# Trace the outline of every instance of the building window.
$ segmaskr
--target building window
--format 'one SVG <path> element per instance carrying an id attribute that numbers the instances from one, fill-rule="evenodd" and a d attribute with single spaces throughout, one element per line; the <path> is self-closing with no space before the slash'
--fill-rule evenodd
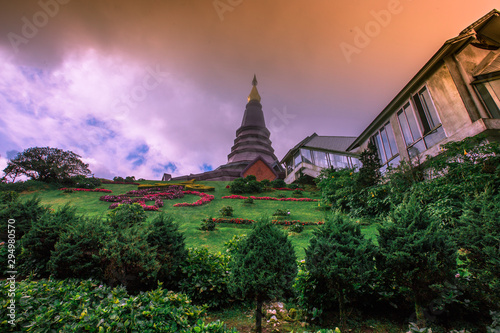
<path id="1" fill-rule="evenodd" d="M 500 79 L 497 78 L 496 80 L 481 82 L 474 85 L 489 113 L 492 118 L 500 119 Z"/>
<path id="2" fill-rule="evenodd" d="M 421 127 L 424 137 L 425 144 L 427 148 L 429 148 L 440 142 L 440 141 L 446 137 L 444 131 L 430 95 L 426 87 L 422 87 L 417 93 L 413 95 L 413 101 L 417 110 L 419 117 Z"/>
<path id="3" fill-rule="evenodd" d="M 294 155 L 294 166 L 296 167 L 302 162 L 301 157 L 301 155 L 299 151 Z"/>
<path id="4" fill-rule="evenodd" d="M 391 162 L 397 155 L 398 157 L 398 152 L 394 135 L 392 128 L 389 122 L 388 122 L 376 133 L 372 136 L 372 140 L 376 146 L 378 151 L 379 156 L 382 165 L 386 165 L 388 161 Z"/>
<path id="5" fill-rule="evenodd" d="M 329 167 L 328 162 L 327 155 L 325 152 L 317 151 L 313 151 L 314 164 L 319 167 L 326 168 L 328 168 Z"/>
<path id="6" fill-rule="evenodd" d="M 307 149 L 300 149 L 300 150 L 302 157 L 302 161 L 308 163 L 313 164 L 312 160 L 311 151 Z"/>
<path id="7" fill-rule="evenodd" d="M 336 169 L 348 168 L 349 166 L 348 158 L 347 156 L 330 153 L 329 155 L 331 168 L 332 167 Z"/>

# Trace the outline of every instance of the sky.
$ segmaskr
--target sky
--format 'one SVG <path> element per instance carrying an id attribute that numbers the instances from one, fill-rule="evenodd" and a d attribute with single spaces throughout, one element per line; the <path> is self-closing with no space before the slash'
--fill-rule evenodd
<path id="1" fill-rule="evenodd" d="M 497 0 L 196 0 L 0 0 L 0 171 L 5 168 L 8 160 L 29 147 L 55 147 L 79 154 L 95 176 L 106 178 L 131 176 L 159 180 L 164 172 L 175 176 L 211 170 L 226 162 L 242 119 L 253 76 L 257 76 L 261 102 L 276 156 L 280 159 L 298 142 L 315 132 L 320 135 L 358 136 L 404 86 L 444 43 L 491 10 L 499 7 Z"/>

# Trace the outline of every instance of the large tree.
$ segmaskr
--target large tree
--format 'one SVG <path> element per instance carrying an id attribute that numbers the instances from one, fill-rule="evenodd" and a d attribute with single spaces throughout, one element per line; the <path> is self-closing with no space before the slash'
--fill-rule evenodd
<path id="1" fill-rule="evenodd" d="M 24 175 L 29 177 L 34 180 L 47 181 L 59 181 L 71 178 L 71 177 L 80 175 L 87 176 L 92 172 L 88 169 L 88 164 L 83 163 L 80 156 L 70 151 L 65 151 L 57 148 L 45 147 L 32 147 L 18 154 L 17 157 L 9 161 L 7 166 L 3 171 L 5 174 L 5 178 L 10 178 L 13 182 L 19 175 Z"/>
<path id="2" fill-rule="evenodd" d="M 253 230 L 243 241 L 236 251 L 232 263 L 230 282 L 233 294 L 249 299 L 255 300 L 257 304 L 256 311 L 256 331 L 261 333 L 262 307 L 263 303 L 283 296 L 286 292 L 291 291 L 292 285 L 297 272 L 296 257 L 293 246 L 285 233 L 276 226 L 268 222 L 264 221 L 256 224 Z"/>

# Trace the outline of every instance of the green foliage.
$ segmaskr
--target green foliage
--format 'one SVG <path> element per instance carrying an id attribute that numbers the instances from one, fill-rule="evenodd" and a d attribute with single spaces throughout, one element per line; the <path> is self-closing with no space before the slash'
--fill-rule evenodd
<path id="1" fill-rule="evenodd" d="M 271 186 L 274 188 L 283 188 L 287 187 L 287 185 L 283 179 L 276 179 L 272 181 L 271 182 Z"/>
<path id="2" fill-rule="evenodd" d="M 111 227 L 99 217 L 89 218 L 84 217 L 79 219 L 73 224 L 69 225 L 64 229 L 60 230 L 60 236 L 51 253 L 48 267 L 51 274 L 58 278 L 80 278 L 84 279 L 91 278 L 103 280 L 103 273 L 100 254 L 99 253 L 104 245 L 111 237 Z"/>
<path id="3" fill-rule="evenodd" d="M 358 176 L 356 180 L 356 187 L 359 189 L 370 187 L 375 185 L 379 182 L 381 178 L 381 174 L 380 170 L 381 166 L 380 161 L 378 154 L 377 149 L 374 143 L 370 141 L 366 150 L 361 153 L 359 159 L 362 164 L 362 166 L 359 170 Z"/>
<path id="4" fill-rule="evenodd" d="M 224 324 L 220 322 L 205 324 L 203 320 L 205 311 L 203 307 L 194 306 L 186 295 L 175 293 L 159 288 L 134 296 L 129 295 L 123 287 L 112 288 L 92 280 L 82 280 L 68 279 L 56 281 L 51 280 L 29 281 L 22 281 L 17 284 L 17 289 L 15 294 L 16 308 L 22 311 L 22 315 L 17 315 L 13 326 L 7 322 L 8 305 L 10 300 L 5 297 L 0 300 L 0 316 L 5 319 L 0 323 L 0 330 L 4 332 L 14 331 L 19 332 L 124 332 L 177 332 L 216 333 L 235 332 L 226 329 Z M 9 283 L 2 283 L 3 292 L 8 293 Z"/>
<path id="5" fill-rule="evenodd" d="M 322 192 L 322 197 L 325 202 L 332 204 L 332 209 L 347 213 L 350 209 L 351 204 L 357 193 L 356 187 L 357 175 L 354 169 L 348 169 L 346 168 L 337 170 L 333 169 L 323 169 L 318 178 L 318 186 Z"/>
<path id="6" fill-rule="evenodd" d="M 99 253 L 102 258 L 104 267 L 103 269 L 104 279 L 110 286 L 124 285 L 130 292 L 135 292 L 148 289 L 156 283 L 157 279 L 157 275 L 161 267 L 157 257 L 156 247 L 153 247 L 148 244 L 148 239 L 150 231 L 140 225 L 134 225 L 123 229 L 115 230 L 115 236 L 104 243 Z"/>
<path id="7" fill-rule="evenodd" d="M 233 212 L 234 210 L 232 206 L 223 206 L 219 211 L 220 215 L 226 217 L 228 217 L 233 216 Z"/>
<path id="8" fill-rule="evenodd" d="M 412 195 L 408 200 L 396 208 L 391 214 L 388 221 L 380 227 L 378 240 L 379 248 L 379 255 L 377 259 L 377 266 L 386 282 L 405 296 L 414 303 L 419 327 L 425 322 L 422 311 L 433 299 L 437 299 L 445 283 L 453 282 L 457 267 L 457 248 L 449 233 L 443 226 L 430 216 L 416 196 Z"/>
<path id="9" fill-rule="evenodd" d="M 251 193 L 262 193 L 265 189 L 265 183 L 259 182 L 257 181 L 255 176 L 251 175 L 246 176 L 248 177 L 242 178 L 238 178 L 233 181 L 230 185 L 229 191 L 234 194 Z"/>
<path id="10" fill-rule="evenodd" d="M 54 212 L 46 212 L 41 215 L 37 221 L 33 223 L 31 227 L 21 240 L 22 251 L 18 259 L 21 264 L 19 270 L 21 274 L 28 275 L 31 273 L 38 277 L 48 277 L 51 273 L 47 265 L 63 230 L 65 230 L 68 226 L 77 224 L 80 218 L 75 214 L 75 209 L 66 205 Z"/>
<path id="11" fill-rule="evenodd" d="M 53 182 L 61 182 L 75 176 L 81 175 L 86 176 L 92 172 L 88 169 L 88 164 L 83 163 L 80 156 L 70 151 L 64 151 L 58 148 L 42 147 L 33 147 L 25 150 L 17 155 L 17 157 L 9 161 L 6 168 L 2 171 L 5 173 L 5 178 L 10 178 L 13 182 L 19 175 L 24 175 L 34 180 Z"/>
<path id="12" fill-rule="evenodd" d="M 239 249 L 242 243 L 246 236 L 246 234 L 241 234 L 243 235 L 234 235 L 233 238 L 223 244 L 226 249 L 226 252 L 231 255 L 234 255 Z"/>
<path id="13" fill-rule="evenodd" d="M 303 272 L 299 283 L 297 283 L 300 303 L 311 315 L 316 308 L 316 317 L 336 305 L 340 315 L 340 322 L 344 324 L 346 317 L 346 307 L 348 303 L 361 296 L 373 281 L 375 270 L 375 259 L 376 249 L 372 242 L 363 236 L 358 225 L 348 220 L 340 214 L 335 214 L 324 225 L 314 231 L 314 235 L 306 251 L 305 269 L 309 272 L 305 277 Z M 310 285 L 303 282 L 308 281 Z"/>
<path id="14" fill-rule="evenodd" d="M 92 189 L 99 187 L 102 184 L 100 179 L 98 178 L 90 177 L 86 177 L 82 175 L 77 175 L 79 176 L 74 176 L 70 178 L 63 181 L 63 184 L 66 186 L 79 188 Z"/>
<path id="15" fill-rule="evenodd" d="M 118 182 L 125 182 L 125 179 L 124 178 L 119 176 L 115 176 L 113 179 L 113 181 Z"/>
<path id="16" fill-rule="evenodd" d="M 124 181 L 127 182 L 134 182 L 136 181 L 135 176 L 127 176 Z"/>
<path id="17" fill-rule="evenodd" d="M 146 213 L 142 207 L 137 203 L 132 203 L 134 204 L 119 205 L 109 213 L 110 220 L 110 224 L 116 229 L 123 229 L 134 225 L 138 225 L 145 221 L 147 217 Z"/>
<path id="18" fill-rule="evenodd" d="M 292 225 L 287 229 L 291 232 L 300 233 L 304 230 L 304 226 L 300 223 L 296 223 Z"/>
<path id="19" fill-rule="evenodd" d="M 460 216 L 456 230 L 458 242 L 460 249 L 462 267 L 469 275 L 468 281 L 470 285 L 469 289 L 474 291 L 475 297 L 492 309 L 499 310 L 500 300 L 500 194 L 493 195 L 491 189 L 486 189 L 473 200 L 465 204 L 464 213 Z"/>
<path id="20" fill-rule="evenodd" d="M 232 294 L 238 297 L 242 297 L 246 299 L 255 300 L 257 304 L 256 315 L 256 330 L 259 331 L 261 327 L 261 310 L 263 302 L 281 297 L 291 291 L 293 281 L 297 273 L 296 258 L 294 249 L 286 234 L 276 226 L 266 221 L 262 221 L 255 224 L 253 230 L 242 242 L 234 255 L 234 259 L 231 263 L 231 274 L 230 283 Z"/>
<path id="21" fill-rule="evenodd" d="M 41 200 L 37 196 L 26 200 L 21 200 L 16 192 L 0 192 L 0 219 L 2 228 L 0 231 L 0 240 L 7 240 L 7 222 L 10 218 L 15 220 L 16 239 L 19 240 L 29 231 L 33 223 L 38 220 L 41 216 L 49 211 L 48 207 L 41 205 Z"/>
<path id="22" fill-rule="evenodd" d="M 250 198 L 245 199 L 244 202 L 246 204 L 252 204 L 254 203 L 254 199 L 253 199 L 249 197 Z"/>
<path id="23" fill-rule="evenodd" d="M 157 257 L 160 267 L 157 277 L 159 281 L 163 282 L 166 287 L 176 287 L 181 273 L 181 265 L 187 260 L 188 252 L 185 246 L 185 238 L 183 234 L 179 232 L 179 228 L 171 216 L 161 213 L 153 218 L 150 228 L 150 232 L 147 238 L 148 245 L 156 248 Z"/>
<path id="24" fill-rule="evenodd" d="M 273 216 L 288 216 L 290 215 L 290 211 L 285 209 L 280 209 L 278 208 L 273 214 Z"/>
<path id="25" fill-rule="evenodd" d="M 207 231 L 215 231 L 216 229 L 216 224 L 213 217 L 209 217 L 205 219 L 202 219 L 202 224 L 201 222 L 200 230 Z"/>
<path id="26" fill-rule="evenodd" d="M 212 308 L 217 308 L 222 307 L 230 303 L 232 299 L 228 289 L 229 269 L 230 256 L 220 253 L 210 253 L 206 248 L 200 249 L 189 249 L 187 261 L 182 264 L 182 277 L 179 281 L 179 288 L 185 293 L 195 302 L 199 304 L 205 304 Z"/>

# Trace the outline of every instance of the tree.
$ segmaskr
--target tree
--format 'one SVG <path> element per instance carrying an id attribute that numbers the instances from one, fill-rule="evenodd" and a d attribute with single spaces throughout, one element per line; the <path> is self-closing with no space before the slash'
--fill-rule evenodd
<path id="1" fill-rule="evenodd" d="M 323 306 L 337 303 L 342 330 L 345 330 L 346 304 L 354 299 L 363 287 L 368 285 L 375 271 L 375 257 L 376 249 L 373 243 L 362 234 L 359 226 L 337 213 L 324 225 L 314 231 L 314 235 L 305 251 L 306 255 L 306 267 L 309 272 L 310 281 L 315 281 L 315 288 L 305 290 L 310 294 L 304 298 L 321 298 L 324 302 Z"/>
<path id="2" fill-rule="evenodd" d="M 388 221 L 379 229 L 378 241 L 379 245 L 379 255 L 377 259 L 377 269 L 381 271 L 383 277 L 392 287 L 397 288 L 406 298 L 414 303 L 418 327 L 425 327 L 425 318 L 423 309 L 433 300 L 439 297 L 440 289 L 445 283 L 454 281 L 457 265 L 457 246 L 453 241 L 449 232 L 428 213 L 423 205 L 416 196 L 412 196 L 396 208 L 391 214 Z"/>
<path id="3" fill-rule="evenodd" d="M 256 331 L 261 332 L 262 308 L 263 302 L 275 299 L 282 296 L 291 290 L 294 279 L 297 273 L 296 258 L 294 249 L 286 234 L 276 226 L 267 221 L 261 221 L 256 224 L 250 234 L 243 241 L 236 251 L 231 266 L 231 272 L 230 285 L 234 295 L 255 300 L 257 305 L 255 318 L 256 320 Z"/>
<path id="4" fill-rule="evenodd" d="M 70 151 L 64 151 L 58 148 L 42 147 L 34 147 L 27 149 L 17 155 L 17 157 L 9 161 L 7 166 L 3 171 L 5 174 L 5 178 L 9 177 L 13 181 L 20 175 L 24 175 L 29 177 L 34 180 L 53 182 L 63 181 L 75 176 L 81 175 L 86 176 L 92 172 L 88 169 L 88 164 L 83 163 L 80 156 Z"/>
<path id="5" fill-rule="evenodd" d="M 359 159 L 362 164 L 362 166 L 359 171 L 357 179 L 357 186 L 360 188 L 364 188 L 376 185 L 379 181 L 381 177 L 380 169 L 381 167 L 380 160 L 378 155 L 377 148 L 374 143 L 370 141 L 368 145 L 367 149 L 362 152 Z"/>

